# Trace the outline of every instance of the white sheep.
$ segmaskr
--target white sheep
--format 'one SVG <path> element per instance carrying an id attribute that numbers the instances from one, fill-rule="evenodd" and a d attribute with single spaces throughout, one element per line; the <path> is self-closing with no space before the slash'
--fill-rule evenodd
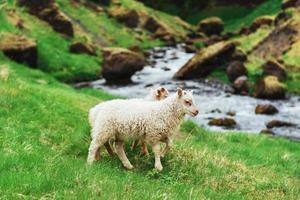
<path id="1" fill-rule="evenodd" d="M 169 94 L 168 90 L 166 88 L 162 87 L 157 87 L 159 88 L 153 89 L 151 88 L 149 95 L 147 95 L 144 99 L 144 100 L 151 101 L 158 101 L 166 98 Z M 91 127 L 93 128 L 97 115 L 101 110 L 104 104 L 100 103 L 89 110 L 89 122 Z M 140 143 L 142 147 L 142 154 L 146 155 L 150 154 L 148 152 L 147 146 L 144 142 L 140 140 L 136 140 L 134 143 L 133 141 L 132 150 Z M 109 142 L 106 142 L 104 145 L 110 155 L 113 155 L 114 153 Z M 96 158 L 97 160 L 101 158 L 100 157 L 97 150 Z M 93 139 L 93 133 L 92 131 L 91 136 Z"/>
<path id="2" fill-rule="evenodd" d="M 147 101 L 139 99 L 123 100 L 115 100 L 104 102 L 103 107 L 96 117 L 95 124 L 92 130 L 92 135 L 94 136 L 90 145 L 87 161 L 90 165 L 95 161 L 95 157 L 99 147 L 111 139 L 115 139 L 116 151 L 118 156 L 125 168 L 129 169 L 133 168 L 124 151 L 123 145 L 125 140 L 141 140 L 151 145 L 155 156 L 155 168 L 160 171 L 163 169 L 161 162 L 161 157 L 160 142 L 165 142 L 174 132 L 186 114 L 193 116 L 198 115 L 198 110 L 194 104 L 194 100 L 192 92 L 188 92 L 178 89 L 176 93 L 161 101 Z"/>

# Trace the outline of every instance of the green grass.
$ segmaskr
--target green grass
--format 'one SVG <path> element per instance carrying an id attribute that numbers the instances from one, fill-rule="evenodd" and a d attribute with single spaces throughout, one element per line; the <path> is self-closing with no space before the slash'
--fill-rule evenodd
<path id="1" fill-rule="evenodd" d="M 111 158 L 105 153 L 102 160 L 91 166 L 86 165 L 86 158 L 89 141 L 89 126 L 87 120 L 87 113 L 89 108 L 99 102 L 113 97 L 101 91 L 86 89 L 78 91 L 58 82 L 49 75 L 37 70 L 31 70 L 22 65 L 10 61 L 0 54 L 0 160 L 0 189 L 1 199 L 38 199 L 42 198 L 57 199 L 185 199 L 300 199 L 300 189 L 300 144 L 284 139 L 242 134 L 238 133 L 226 134 L 212 133 L 196 126 L 190 122 L 185 122 L 181 128 L 181 138 L 176 140 L 173 150 L 163 160 L 164 170 L 161 174 L 153 170 L 153 155 L 147 158 L 138 156 L 139 151 L 131 152 L 127 146 L 128 156 L 136 168 L 132 171 L 127 171 L 121 167 L 120 161 L 116 158 Z"/>
<path id="2" fill-rule="evenodd" d="M 109 18 L 107 14 L 103 12 L 104 13 L 95 13 L 87 8 L 83 6 L 73 7 L 68 1 L 58 0 L 59 5 L 62 10 L 70 16 L 75 19 L 80 20 L 80 22 L 85 28 L 89 32 L 97 35 L 109 46 L 116 46 L 123 47 L 127 48 L 133 46 L 139 46 L 143 48 L 151 48 L 162 45 L 162 42 L 158 40 L 154 40 L 150 38 L 150 36 L 147 32 L 143 31 L 141 36 L 133 30 L 128 28 L 125 26 L 119 23 L 113 18 Z"/>
<path id="3" fill-rule="evenodd" d="M 0 32 L 10 32 L 19 33 L 24 35 L 37 41 L 38 49 L 38 67 L 44 71 L 49 73 L 61 81 L 70 82 L 86 80 L 95 79 L 99 76 L 101 67 L 102 59 L 100 56 L 92 57 L 92 56 L 72 54 L 69 51 L 69 47 L 72 42 L 78 38 L 73 39 L 67 38 L 53 31 L 51 27 L 44 22 L 28 14 L 21 9 L 18 8 L 17 11 L 18 15 L 21 16 L 25 23 L 25 26 L 29 29 L 20 30 L 8 23 L 6 18 L 4 12 L 1 12 L 0 19 Z"/>

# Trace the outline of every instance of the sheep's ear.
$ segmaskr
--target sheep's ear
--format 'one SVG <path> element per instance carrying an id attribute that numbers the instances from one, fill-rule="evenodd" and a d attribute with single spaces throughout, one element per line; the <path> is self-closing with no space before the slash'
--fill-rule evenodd
<path id="1" fill-rule="evenodd" d="M 155 93 L 156 96 L 159 97 L 161 96 L 161 92 L 158 88 Z"/>
<path id="2" fill-rule="evenodd" d="M 161 87 L 160 91 L 163 92 L 165 92 L 167 90 L 163 87 Z"/>
<path id="3" fill-rule="evenodd" d="M 181 88 L 177 88 L 177 95 L 180 97 L 182 97 L 183 93 L 183 90 Z"/>

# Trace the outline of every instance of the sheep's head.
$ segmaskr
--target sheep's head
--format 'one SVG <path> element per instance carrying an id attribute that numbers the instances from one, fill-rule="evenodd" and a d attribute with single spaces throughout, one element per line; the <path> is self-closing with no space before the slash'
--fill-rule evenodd
<path id="1" fill-rule="evenodd" d="M 159 87 L 155 89 L 151 89 L 151 94 L 154 99 L 158 101 L 162 100 L 168 97 L 169 93 L 167 89 L 163 87 Z"/>
<path id="2" fill-rule="evenodd" d="M 195 104 L 195 103 L 193 95 L 193 91 L 187 91 L 183 90 L 180 88 L 178 88 L 177 91 L 177 96 L 179 101 L 183 107 L 185 114 L 187 114 L 194 117 L 198 115 L 199 111 Z"/>

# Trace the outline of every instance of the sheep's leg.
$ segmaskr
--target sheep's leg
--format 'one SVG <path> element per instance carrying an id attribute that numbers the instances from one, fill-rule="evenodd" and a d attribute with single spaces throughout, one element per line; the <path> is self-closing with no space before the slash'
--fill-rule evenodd
<path id="1" fill-rule="evenodd" d="M 116 152 L 124 167 L 128 169 L 133 169 L 133 167 L 129 160 L 128 159 L 125 153 L 124 149 L 124 145 L 123 141 L 122 141 L 119 140 L 115 142 L 116 148 Z"/>
<path id="2" fill-rule="evenodd" d="M 144 142 L 142 142 L 142 148 L 141 146 L 142 155 L 147 156 L 149 155 L 148 148 L 147 149 L 147 144 Z"/>
<path id="3" fill-rule="evenodd" d="M 110 156 L 114 155 L 114 151 L 113 151 L 109 142 L 108 140 L 105 144 L 104 142 L 104 145 L 106 149 Z"/>
<path id="4" fill-rule="evenodd" d="M 135 140 L 132 144 L 131 148 L 132 152 L 137 146 L 139 142 L 139 140 Z"/>
<path id="5" fill-rule="evenodd" d="M 161 151 L 160 144 L 158 143 L 153 145 L 152 144 L 152 148 L 155 156 L 155 168 L 160 171 L 162 171 L 163 168 L 161 162 L 160 157 L 161 159 Z"/>
<path id="6" fill-rule="evenodd" d="M 167 152 L 169 152 L 173 144 L 172 140 L 169 138 L 167 138 L 166 143 L 166 145 L 161 155 L 162 158 L 164 158 L 164 156 L 165 156 Z"/>
<path id="7" fill-rule="evenodd" d="M 104 144 L 108 141 L 111 136 L 111 134 L 102 130 L 92 129 L 93 133 L 99 133 L 97 134 L 92 134 L 92 138 L 93 136 L 89 149 L 89 151 L 87 160 L 88 164 L 92 164 L 95 160 L 100 159 L 100 155 L 99 150 L 100 146 Z"/>
<path id="8" fill-rule="evenodd" d="M 88 164 L 92 164 L 95 160 L 99 160 L 100 159 L 100 155 L 99 151 L 100 143 L 96 140 L 98 139 L 94 138 L 93 139 L 90 145 L 89 150 L 88 156 L 87 160 Z"/>

